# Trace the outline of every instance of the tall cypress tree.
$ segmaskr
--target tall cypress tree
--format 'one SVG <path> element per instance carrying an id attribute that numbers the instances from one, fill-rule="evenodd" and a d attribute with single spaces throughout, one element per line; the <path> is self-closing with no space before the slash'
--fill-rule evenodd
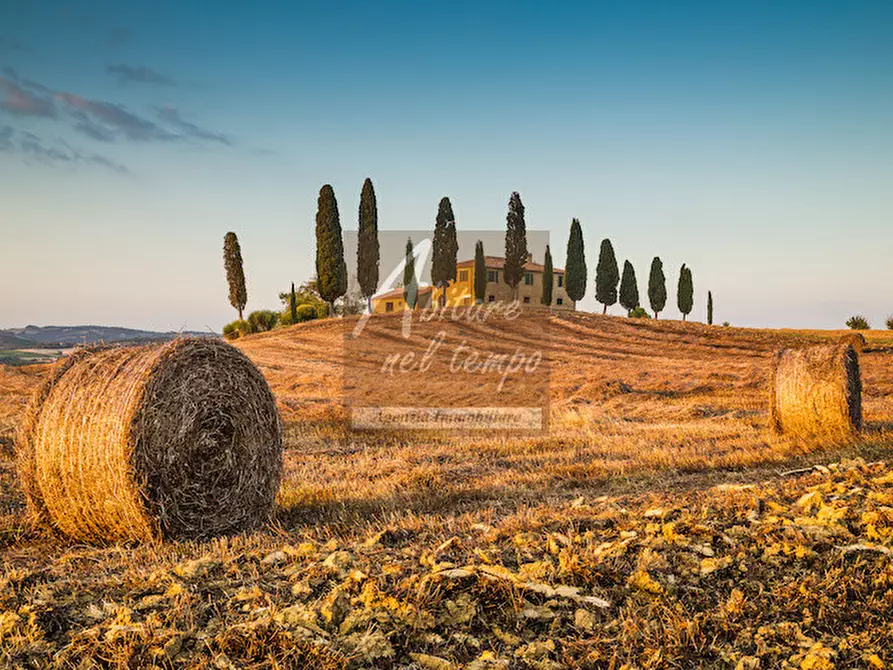
<path id="1" fill-rule="evenodd" d="M 639 295 L 635 271 L 630 261 L 626 260 L 624 264 L 619 293 L 619 300 L 621 305 L 628 313 L 639 306 Z"/>
<path id="2" fill-rule="evenodd" d="M 367 307 L 371 312 L 371 299 L 378 287 L 380 253 L 378 235 L 378 221 L 376 197 L 371 179 L 367 177 L 362 188 L 359 209 L 357 259 L 357 277 L 361 292 L 367 301 Z"/>
<path id="3" fill-rule="evenodd" d="M 617 286 L 620 278 L 615 255 L 611 242 L 606 238 L 601 243 L 598 265 L 596 271 L 596 299 L 604 305 L 602 314 L 606 313 L 607 307 L 617 302 Z"/>
<path id="4" fill-rule="evenodd" d="M 439 204 L 435 225 L 432 253 L 432 266 L 431 273 L 432 283 L 443 291 L 445 297 L 448 284 L 456 279 L 456 267 L 458 248 L 455 219 L 449 198 L 443 197 Z"/>
<path id="5" fill-rule="evenodd" d="M 517 297 L 517 287 L 524 274 L 524 269 L 528 255 L 526 239 L 526 227 L 524 215 L 524 208 L 518 192 L 513 192 L 510 197 L 506 222 L 504 276 L 505 282 L 512 288 L 513 296 Z"/>
<path id="6" fill-rule="evenodd" d="M 403 289 L 404 299 L 407 305 L 410 309 L 414 309 L 417 303 L 418 293 L 418 287 L 415 269 L 415 257 L 413 244 L 411 238 L 407 241 L 405 253 L 405 260 L 403 280 Z"/>
<path id="7" fill-rule="evenodd" d="M 655 312 L 655 319 L 659 318 L 659 312 L 663 310 L 666 304 L 667 297 L 665 279 L 661 259 L 658 257 L 654 257 L 651 266 L 649 278 L 648 289 L 649 300 L 653 311 Z"/>
<path id="8" fill-rule="evenodd" d="M 565 290 L 569 298 L 577 302 L 583 298 L 586 290 L 587 274 L 584 245 L 581 226 L 579 220 L 574 218 L 571 225 L 567 249 L 567 258 L 565 268 Z"/>
<path id="9" fill-rule="evenodd" d="M 684 263 L 681 268 L 677 289 L 677 305 L 682 315 L 683 323 L 687 316 L 691 311 L 693 307 L 693 280 L 691 271 Z"/>
<path id="10" fill-rule="evenodd" d="M 543 284 L 541 302 L 545 306 L 550 307 L 552 303 L 553 284 L 554 278 L 552 257 L 549 245 L 547 244 L 545 254 L 543 276 Z"/>
<path id="11" fill-rule="evenodd" d="M 334 301 L 344 295 L 347 289 L 347 272 L 343 249 L 343 242 L 337 203 L 333 188 L 327 184 L 321 188 L 318 200 L 318 209 L 316 217 L 316 259 L 317 289 L 321 298 L 328 303 L 330 315 L 334 313 Z"/>
<path id="12" fill-rule="evenodd" d="M 290 316 L 290 320 L 291 324 L 297 323 L 297 300 L 294 283 L 292 281 L 290 294 L 289 298 Z"/>
<path id="13" fill-rule="evenodd" d="M 707 311 L 707 321 L 708 325 L 713 325 L 713 303 L 712 292 L 708 290 Z"/>
<path id="14" fill-rule="evenodd" d="M 484 302 L 486 296 L 487 274 L 485 255 L 482 240 L 476 241 L 474 268 L 474 293 L 475 301 L 480 304 Z"/>
<path id="15" fill-rule="evenodd" d="M 247 291 L 239 242 L 237 236 L 233 231 L 225 234 L 224 245 L 224 262 L 229 290 L 229 302 L 238 312 L 239 320 L 243 320 L 243 312 L 247 302 Z"/>

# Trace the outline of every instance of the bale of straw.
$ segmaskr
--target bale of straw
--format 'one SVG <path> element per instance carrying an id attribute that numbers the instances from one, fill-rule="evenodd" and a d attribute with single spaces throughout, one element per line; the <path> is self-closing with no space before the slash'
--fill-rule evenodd
<path id="1" fill-rule="evenodd" d="M 209 338 L 184 338 L 159 346 L 80 349 L 60 361 L 33 398 L 17 436 L 16 450 L 19 476 L 33 520 L 50 525 L 74 539 L 101 544 L 169 538 L 202 538 L 255 528 L 270 517 L 282 470 L 282 428 L 275 400 L 263 376 L 246 356 L 227 343 Z"/>
<path id="2" fill-rule="evenodd" d="M 832 441 L 846 441 L 855 436 L 862 428 L 861 395 L 861 382 L 858 355 L 852 346 L 836 344 L 799 349 L 784 349 L 775 354 L 770 379 L 770 426 L 776 433 L 802 437 L 812 437 Z"/>
<path id="3" fill-rule="evenodd" d="M 862 333 L 856 332 L 851 333 L 846 333 L 839 338 L 838 343 L 842 345 L 851 345 L 857 353 L 863 353 L 866 345 L 866 339 Z"/>

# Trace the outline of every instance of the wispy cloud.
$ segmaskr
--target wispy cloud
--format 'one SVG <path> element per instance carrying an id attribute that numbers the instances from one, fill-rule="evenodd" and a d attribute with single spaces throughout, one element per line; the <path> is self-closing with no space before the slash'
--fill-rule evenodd
<path id="1" fill-rule="evenodd" d="M 223 134 L 204 129 L 193 123 L 184 120 L 177 109 L 170 106 L 164 106 L 157 109 L 158 114 L 161 119 L 188 137 L 216 142 L 229 146 L 233 143 L 230 138 Z"/>
<path id="2" fill-rule="evenodd" d="M 11 67 L 3 67 L 3 73 L 10 79 L 27 88 L 41 93 L 52 94 L 52 90 L 45 86 L 27 78 L 20 76 L 18 72 Z"/>
<path id="3" fill-rule="evenodd" d="M 116 65 L 109 65 L 106 69 L 107 74 L 115 76 L 120 84 L 137 83 L 168 86 L 172 86 L 177 85 L 175 81 L 161 74 L 150 68 L 143 66 L 136 67 L 120 64 Z"/>
<path id="4" fill-rule="evenodd" d="M 17 131 L 10 126 L 1 126 L 0 131 L 0 151 L 20 154 L 25 162 L 35 161 L 49 166 L 67 166 L 73 168 L 83 165 L 93 165 L 105 168 L 120 174 L 124 174 L 128 172 L 126 167 L 104 156 L 90 152 L 84 152 L 74 148 L 63 140 L 57 140 L 53 143 L 48 142 L 32 132 L 26 131 Z"/>
<path id="5" fill-rule="evenodd" d="M 2 92 L 2 100 L 0 100 L 0 109 L 16 115 L 52 118 L 57 117 L 57 109 L 51 100 L 40 93 L 25 88 L 15 81 L 4 76 L 0 76 L 0 92 Z"/>
<path id="6" fill-rule="evenodd" d="M 74 128 L 79 133 L 97 141 L 112 143 L 116 140 L 116 136 L 114 132 L 105 126 L 92 120 L 87 114 L 81 113 L 74 113 L 76 121 Z"/>
<path id="7" fill-rule="evenodd" d="M 177 137 L 173 134 L 154 123 L 135 114 L 122 105 L 110 102 L 90 100 L 74 94 L 63 92 L 57 92 L 54 97 L 67 104 L 72 110 L 81 114 L 74 114 L 80 124 L 84 124 L 84 118 L 94 122 L 98 121 L 132 141 L 172 140 Z"/>
<path id="8" fill-rule="evenodd" d="M 12 138 L 15 131 L 11 126 L 0 126 L 0 151 L 8 151 L 14 148 L 12 142 Z"/>
<path id="9" fill-rule="evenodd" d="M 66 91 L 54 90 L 37 82 L 22 77 L 14 70 L 7 67 L 0 76 L 0 111 L 19 117 L 55 119 L 80 135 L 93 141 L 109 144 L 124 141 L 136 143 L 213 143 L 230 147 L 234 143 L 228 135 L 205 128 L 183 117 L 178 109 L 168 105 L 155 108 L 155 117 L 148 118 L 116 102 L 92 99 Z M 0 126 L 0 150 L 17 152 L 28 158 L 55 165 L 95 164 L 120 172 L 127 172 L 126 168 L 98 154 L 76 150 L 62 140 L 50 144 L 29 131 L 11 126 Z M 144 81 L 150 81 L 157 73 L 133 68 L 127 72 Z"/>

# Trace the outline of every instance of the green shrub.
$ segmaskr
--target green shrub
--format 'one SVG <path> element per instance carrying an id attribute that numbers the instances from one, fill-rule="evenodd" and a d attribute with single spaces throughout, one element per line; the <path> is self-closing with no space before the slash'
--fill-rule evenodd
<path id="1" fill-rule="evenodd" d="M 850 329 L 857 330 L 865 330 L 870 329 L 870 325 L 865 317 L 861 315 L 854 315 L 847 320 L 846 324 Z"/>
<path id="2" fill-rule="evenodd" d="M 889 316 L 886 320 L 885 324 L 887 329 L 889 330 L 893 330 L 893 316 Z"/>
<path id="3" fill-rule="evenodd" d="M 257 310 L 248 315 L 248 322 L 251 326 L 253 332 L 262 332 L 272 330 L 278 322 L 280 317 L 280 313 L 270 310 Z"/>
<path id="4" fill-rule="evenodd" d="M 251 324 L 245 320 L 237 320 L 223 326 L 223 336 L 227 339 L 232 340 L 255 332 Z"/>
<path id="5" fill-rule="evenodd" d="M 632 310 L 628 311 L 628 318 L 640 318 L 649 319 L 651 318 L 648 312 L 641 306 L 638 306 Z"/>
<path id="6" fill-rule="evenodd" d="M 722 325 L 724 327 L 729 327 L 731 325 L 730 322 L 726 321 L 724 321 Z"/>
<path id="7" fill-rule="evenodd" d="M 313 320 L 318 318 L 318 307 L 310 304 L 305 304 L 297 307 L 297 322 L 303 322 Z"/>
<path id="8" fill-rule="evenodd" d="M 324 304 L 316 306 L 317 318 L 323 319 L 329 317 L 328 309 L 328 305 Z"/>

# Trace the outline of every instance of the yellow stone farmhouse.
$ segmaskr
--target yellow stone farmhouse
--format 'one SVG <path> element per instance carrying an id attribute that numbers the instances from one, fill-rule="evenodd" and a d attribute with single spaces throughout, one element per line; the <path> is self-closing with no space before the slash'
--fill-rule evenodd
<path id="1" fill-rule="evenodd" d="M 469 305 L 474 304 L 474 259 L 457 263 L 457 279 L 444 290 L 427 285 L 419 287 L 416 307 L 422 309 L 430 307 L 432 303 L 449 307 Z M 511 287 L 504 281 L 503 270 L 505 259 L 501 257 L 485 256 L 487 279 L 485 302 L 508 301 L 514 299 Z M 518 298 L 522 303 L 534 306 L 541 306 L 544 266 L 529 259 L 524 268 L 525 272 L 518 286 Z M 402 312 L 406 307 L 402 288 L 398 288 L 372 297 L 372 313 Z M 574 310 L 576 304 L 567 296 L 564 284 L 564 270 L 560 268 L 553 268 L 552 308 Z"/>

